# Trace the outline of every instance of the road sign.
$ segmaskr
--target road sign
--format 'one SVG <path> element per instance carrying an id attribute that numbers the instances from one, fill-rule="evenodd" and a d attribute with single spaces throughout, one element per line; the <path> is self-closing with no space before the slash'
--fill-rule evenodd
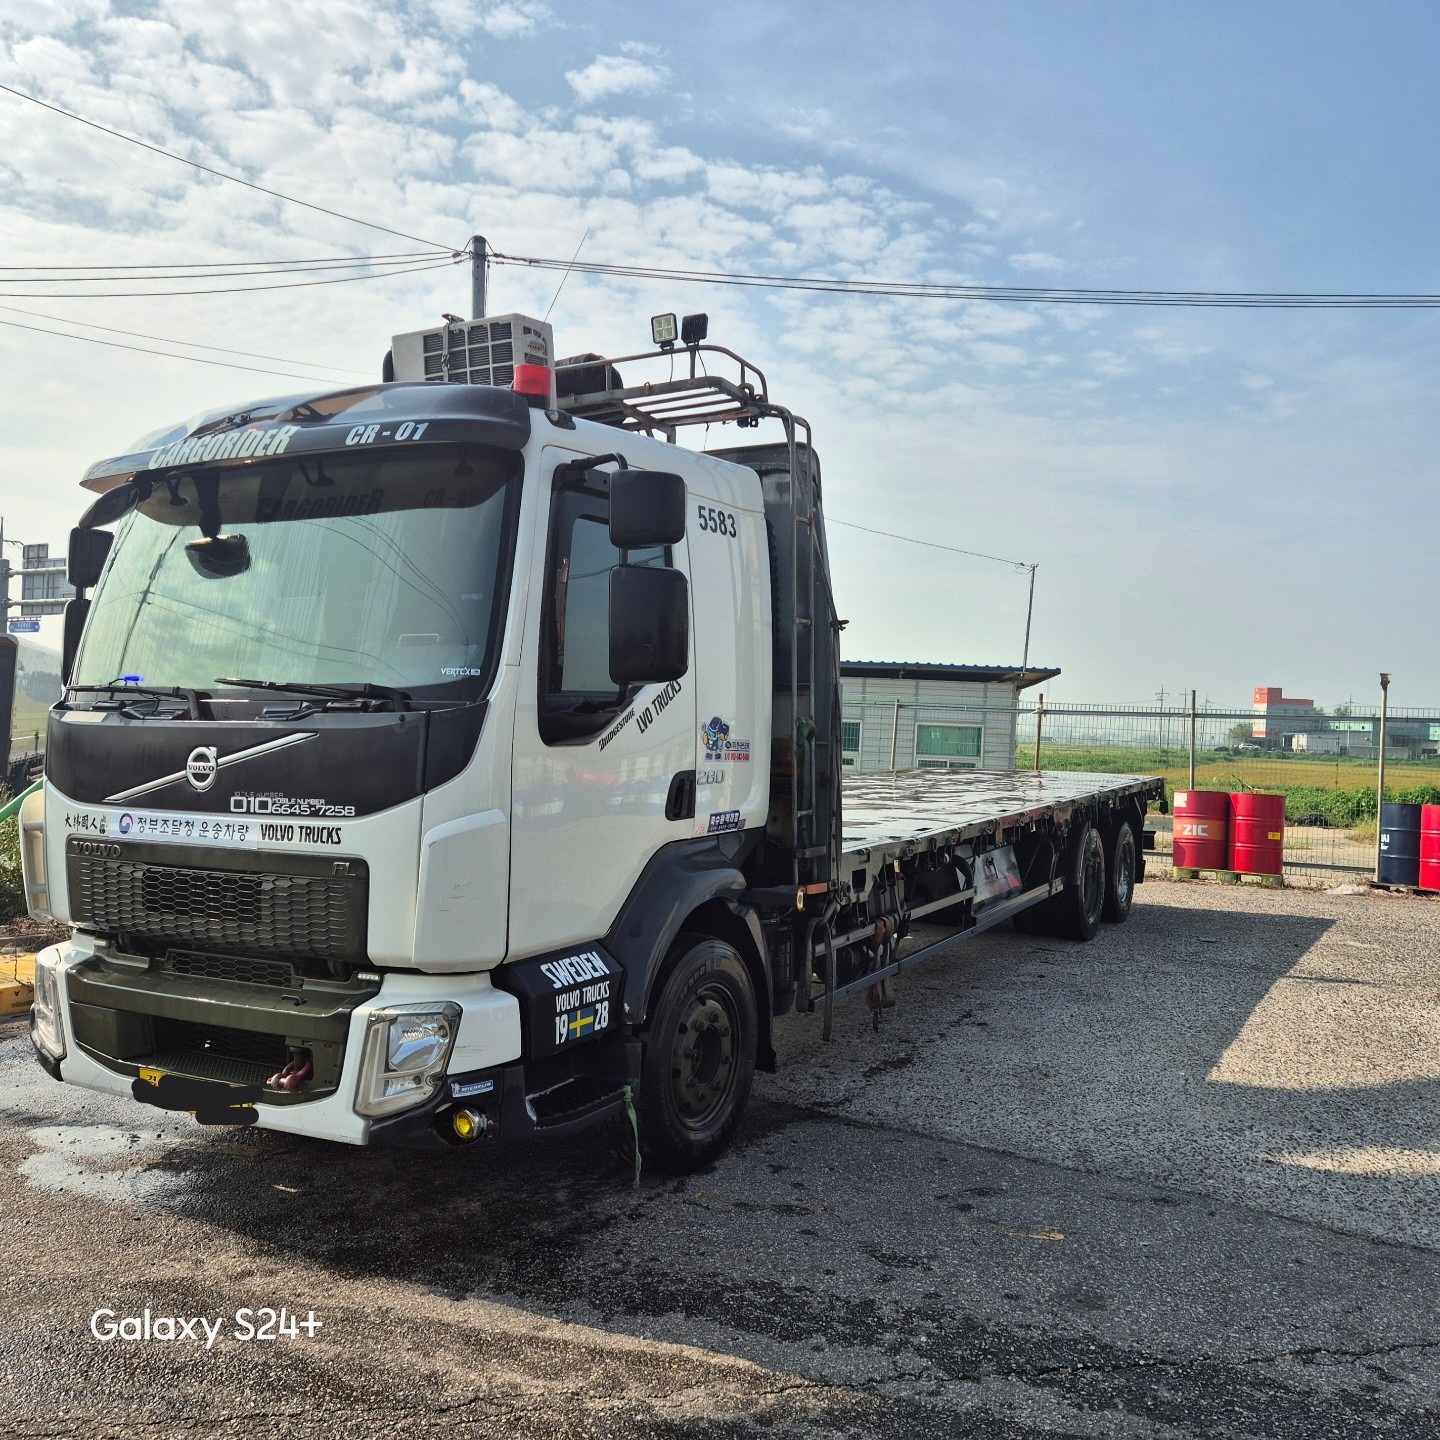
<path id="1" fill-rule="evenodd" d="M 23 550 L 24 566 L 18 571 L 13 571 L 21 577 L 22 616 L 34 616 L 61 612 L 67 599 L 75 593 L 65 578 L 66 559 L 62 556 L 49 556 L 48 545 L 26 545 Z"/>
<path id="2" fill-rule="evenodd" d="M 41 627 L 38 619 L 29 619 L 17 618 L 9 620 L 8 627 L 9 632 L 13 634 L 24 633 L 37 633 Z"/>

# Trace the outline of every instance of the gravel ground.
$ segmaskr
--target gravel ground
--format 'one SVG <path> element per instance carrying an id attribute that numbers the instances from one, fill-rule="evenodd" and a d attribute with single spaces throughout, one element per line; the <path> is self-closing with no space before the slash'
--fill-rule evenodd
<path id="1" fill-rule="evenodd" d="M 857 1119 L 892 1124 L 900 1111 L 919 1132 L 1078 1167 L 1153 1179 L 1376 1238 L 1440 1249 L 1440 900 L 1379 893 L 1361 896 L 1159 880 L 1147 883 L 1129 924 L 1089 947 L 1018 934 L 983 942 L 985 954 L 938 961 L 903 977 L 903 1001 L 872 1041 L 864 1008 L 846 1010 L 835 1031 L 846 1044 L 824 1047 L 812 1027 L 793 1027 L 775 1088 L 789 1099 Z M 876 1055 L 865 1071 L 841 1078 L 859 1042 Z M 964 965 L 965 1004 L 954 1014 L 955 969 Z"/>
<path id="2" fill-rule="evenodd" d="M 981 939 L 906 975 L 878 1034 L 863 1006 L 840 1011 L 834 1043 L 822 1046 L 815 1018 L 780 1023 L 781 1073 L 761 1078 L 737 1146 L 707 1173 L 678 1181 L 647 1177 L 637 1191 L 599 1139 L 440 1157 L 371 1153 L 257 1133 L 215 1133 L 54 1084 L 36 1068 L 17 1024 L 0 1028 L 0 1303 L 9 1321 L 0 1349 L 0 1434 L 23 1436 L 403 1436 L 429 1423 L 448 1436 L 782 1437 L 1257 1437 L 1440 1436 L 1440 1146 L 1435 1127 L 1438 902 L 1147 882 L 1130 923 L 1080 947 L 1006 932 Z M 220 1341 L 97 1341 L 88 1328 L 97 1308 L 135 1316 L 225 1317 Z M 266 1344 L 233 1339 L 236 1309 L 269 1304 L 318 1313 L 318 1334 Z"/>

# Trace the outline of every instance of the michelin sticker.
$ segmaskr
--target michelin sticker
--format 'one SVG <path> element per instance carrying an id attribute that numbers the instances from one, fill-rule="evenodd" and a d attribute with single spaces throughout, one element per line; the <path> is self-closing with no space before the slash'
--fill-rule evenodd
<path id="1" fill-rule="evenodd" d="M 715 716 L 701 728 L 701 739 L 704 750 L 704 759 L 708 762 L 735 762 L 748 763 L 751 758 L 751 740 L 731 738 L 731 726 L 719 716 Z"/>

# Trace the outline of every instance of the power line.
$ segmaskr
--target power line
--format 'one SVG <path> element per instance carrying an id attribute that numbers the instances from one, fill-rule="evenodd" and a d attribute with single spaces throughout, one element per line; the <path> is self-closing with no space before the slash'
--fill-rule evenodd
<path id="1" fill-rule="evenodd" d="M 209 345 L 111 327 L 67 317 L 35 312 L 17 307 L 0 306 L 0 310 L 10 313 L 103 331 L 136 339 L 154 340 L 165 344 L 178 345 L 225 354 L 276 361 L 281 363 L 311 366 L 311 362 L 297 361 L 290 358 Z M 371 372 L 319 364 L 315 364 L 311 368 L 344 374 L 367 375 Z"/>
<path id="2" fill-rule="evenodd" d="M 33 299 L 157 298 L 168 298 L 178 296 L 248 293 L 373 280 L 396 275 L 454 267 L 462 257 L 433 263 L 390 269 L 367 274 L 344 276 L 320 280 L 298 281 L 275 285 L 240 286 L 174 290 L 95 292 L 22 292 L 0 291 L 0 297 Z"/>
<path id="3" fill-rule="evenodd" d="M 282 267 L 336 264 L 359 265 L 383 261 L 426 258 L 435 258 L 430 250 L 409 252 L 393 252 L 364 256 L 305 257 L 285 260 L 268 260 L 142 263 L 69 265 L 0 265 L 0 272 L 53 271 L 95 271 L 112 272 L 134 270 L 178 271 L 203 269 L 207 266 L 224 267 Z"/>
<path id="4" fill-rule="evenodd" d="M 5 283 L 31 285 L 49 283 L 76 285 L 99 283 L 117 283 L 150 284 L 166 281 L 186 281 L 211 278 L 234 279 L 301 273 L 328 272 L 368 268 L 382 274 L 392 270 L 401 271 L 412 268 L 415 256 L 402 259 L 375 261 L 353 260 L 290 265 L 282 268 L 276 267 L 188 271 L 178 268 L 172 272 L 141 275 L 110 274 L 77 276 L 66 274 L 49 273 L 31 278 L 10 275 L 5 278 Z M 425 251 L 429 263 L 436 263 L 434 255 Z M 437 263 L 455 263 L 448 259 Z M 86 296 L 92 292 L 76 292 Z"/>
<path id="5" fill-rule="evenodd" d="M 937 299 L 1032 304 L 1104 305 L 1185 308 L 1311 309 L 1440 309 L 1440 294 L 1364 292 L 1349 293 L 1291 292 L 1154 291 L 953 284 L 926 282 L 873 281 L 739 272 L 710 271 L 506 255 L 492 250 L 489 257 L 494 263 L 573 271 L 607 277 L 900 298 Z"/>
<path id="6" fill-rule="evenodd" d="M 314 375 L 300 375 L 293 372 L 280 372 L 223 361 L 211 360 L 202 357 L 186 355 L 87 336 L 70 334 L 8 320 L 0 319 L 0 325 L 46 335 L 92 343 L 98 345 L 219 367 L 304 380 L 313 383 L 333 383 Z"/>
<path id="7" fill-rule="evenodd" d="M 1033 568 L 1030 563 L 961 548 L 882 530 L 828 517 L 828 523 L 914 544 L 1004 564 L 1021 571 L 1028 571 Z"/>
<path id="8" fill-rule="evenodd" d="M 426 239 L 297 198 L 213 168 L 78 115 L 7 85 L 0 85 L 0 90 L 106 134 L 214 176 L 293 204 L 378 231 L 416 242 L 440 251 L 456 253 L 455 247 Z"/>

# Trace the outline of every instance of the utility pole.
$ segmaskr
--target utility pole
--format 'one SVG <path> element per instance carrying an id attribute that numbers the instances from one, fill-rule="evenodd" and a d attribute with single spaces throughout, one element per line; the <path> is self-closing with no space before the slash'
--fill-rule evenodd
<path id="1" fill-rule="evenodd" d="M 1391 675 L 1387 672 L 1380 672 L 1380 680 L 1382 695 L 1381 709 L 1378 730 L 1378 742 L 1379 758 L 1378 763 L 1376 823 L 1377 827 L 1375 871 L 1375 881 L 1379 883 L 1381 858 L 1380 837 L 1382 832 L 1381 813 L 1384 802 L 1385 772 L 1385 747 L 1388 710 L 1388 688 Z"/>
<path id="2" fill-rule="evenodd" d="M 1192 792 L 1196 787 L 1197 712 L 1197 691 L 1192 688 L 1190 692 L 1189 770 L 1189 788 Z"/>
<path id="3" fill-rule="evenodd" d="M 474 235 L 471 244 L 472 266 L 472 319 L 482 319 L 486 313 L 486 287 L 488 256 L 487 242 L 484 236 Z"/>
<path id="4" fill-rule="evenodd" d="M 1028 666 L 1028 651 L 1030 640 L 1036 570 L 1038 566 L 1038 562 L 1029 565 L 1029 596 L 1028 600 L 1024 643 L 1022 658 L 1022 676 Z"/>

